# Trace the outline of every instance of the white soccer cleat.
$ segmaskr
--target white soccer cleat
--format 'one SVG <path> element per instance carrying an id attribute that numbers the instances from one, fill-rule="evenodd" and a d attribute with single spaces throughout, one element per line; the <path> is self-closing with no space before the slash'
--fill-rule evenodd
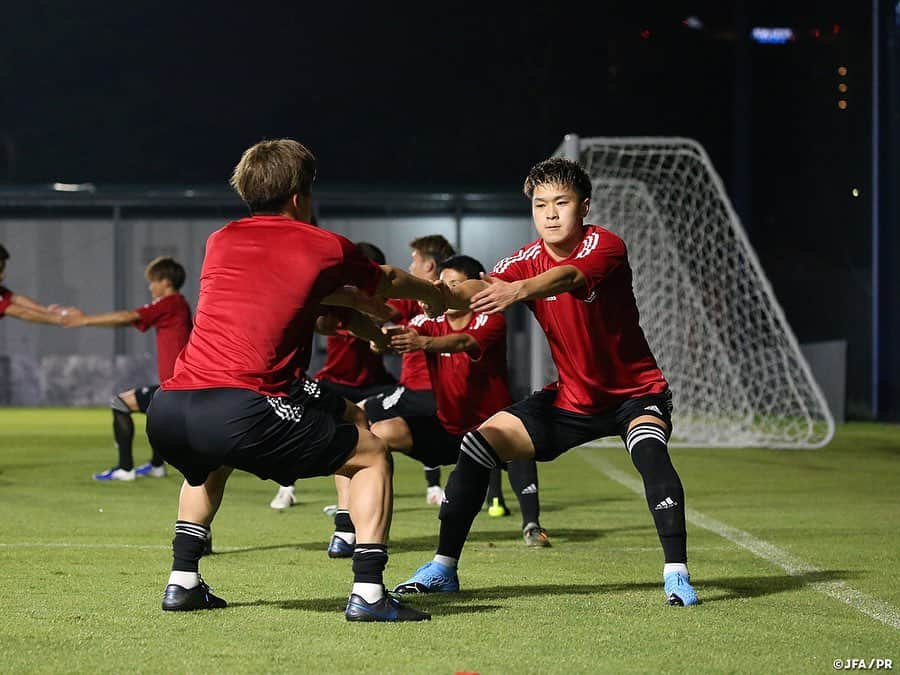
<path id="1" fill-rule="evenodd" d="M 134 469 L 136 477 L 140 477 L 163 478 L 167 476 L 167 472 L 164 464 L 158 466 L 154 466 L 149 462 Z"/>
<path id="2" fill-rule="evenodd" d="M 136 477 L 135 470 L 126 470 L 116 467 L 103 472 L 95 474 L 91 477 L 96 481 L 134 481 Z"/>
<path id="3" fill-rule="evenodd" d="M 333 517 L 337 513 L 338 509 L 338 504 L 332 504 L 330 505 L 326 505 L 323 509 L 323 513 L 329 517 Z"/>
<path id="4" fill-rule="evenodd" d="M 429 486 L 426 491 L 426 503 L 430 505 L 435 505 L 439 506 L 442 502 L 444 497 L 444 491 L 440 486 L 436 485 L 434 486 Z"/>
<path id="5" fill-rule="evenodd" d="M 296 504 L 296 500 L 294 486 L 281 486 L 275 496 L 270 503 L 270 507 L 277 510 L 284 510 Z"/>

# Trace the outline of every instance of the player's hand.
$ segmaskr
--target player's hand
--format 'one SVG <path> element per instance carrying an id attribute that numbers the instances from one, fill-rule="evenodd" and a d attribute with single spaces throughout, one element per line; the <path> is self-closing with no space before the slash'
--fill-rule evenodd
<path id="1" fill-rule="evenodd" d="M 57 314 L 59 315 L 61 324 L 67 327 L 79 327 L 85 325 L 85 313 L 81 310 L 75 307 L 63 307 L 58 309 Z"/>
<path id="2" fill-rule="evenodd" d="M 391 348 L 400 353 L 406 353 L 423 349 L 424 345 L 424 339 L 413 329 L 406 327 L 401 327 L 401 330 L 393 333 L 390 337 L 390 344 Z"/>
<path id="3" fill-rule="evenodd" d="M 521 282 L 506 282 L 482 272 L 481 279 L 489 286 L 472 296 L 470 306 L 473 311 L 486 314 L 500 313 L 520 299 L 519 292 Z"/>

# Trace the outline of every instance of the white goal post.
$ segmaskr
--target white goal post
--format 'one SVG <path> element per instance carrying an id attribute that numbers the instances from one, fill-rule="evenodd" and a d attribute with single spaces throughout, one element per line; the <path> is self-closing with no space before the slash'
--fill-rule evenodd
<path id="1" fill-rule="evenodd" d="M 693 447 L 738 447 L 817 448 L 829 443 L 834 431 L 834 420 L 719 178 L 704 149 L 694 140 L 679 138 L 582 138 L 568 134 L 556 154 L 577 161 L 589 174 L 593 184 L 592 207 L 587 221 L 607 227 L 625 240 L 634 277 L 634 289 L 644 332 L 674 393 L 674 445 Z M 542 329 L 532 322 L 532 385 L 537 388 L 556 378 Z"/>

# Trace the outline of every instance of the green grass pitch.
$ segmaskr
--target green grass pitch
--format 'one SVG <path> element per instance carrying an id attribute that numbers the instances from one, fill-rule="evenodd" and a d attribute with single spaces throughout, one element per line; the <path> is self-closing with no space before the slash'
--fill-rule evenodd
<path id="1" fill-rule="evenodd" d="M 3 672 L 203 672 L 418 673 L 831 672 L 834 659 L 887 658 L 900 665 L 900 427 L 868 424 L 843 425 L 828 448 L 812 451 L 731 450 L 672 450 L 684 484 L 693 522 L 689 524 L 690 569 L 703 604 L 692 608 L 665 607 L 661 583 L 661 552 L 645 501 L 628 486 L 637 476 L 623 449 L 577 449 L 540 468 L 543 521 L 554 543 L 551 549 L 529 550 L 522 543 L 517 514 L 500 520 L 480 515 L 460 564 L 461 594 L 420 597 L 413 604 L 433 612 L 433 621 L 419 624 L 348 624 L 341 615 L 351 580 L 349 561 L 328 559 L 324 550 L 332 527 L 321 506 L 334 502 L 330 478 L 298 482 L 299 505 L 282 514 L 267 507 L 276 486 L 245 474 L 234 474 L 213 529 L 217 554 L 201 562 L 203 576 L 231 605 L 224 611 L 164 614 L 159 605 L 167 575 L 180 477 L 98 485 L 88 478 L 114 461 L 108 410 L 0 409 L 0 662 Z M 386 583 L 396 584 L 432 555 L 437 533 L 436 509 L 426 505 L 420 465 L 402 458 L 397 460 L 395 513 Z M 147 443 L 139 424 L 136 460 L 147 460 Z"/>

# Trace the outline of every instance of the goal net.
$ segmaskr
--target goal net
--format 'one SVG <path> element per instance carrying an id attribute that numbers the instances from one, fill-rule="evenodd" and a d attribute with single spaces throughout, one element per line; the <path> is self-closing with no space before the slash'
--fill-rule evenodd
<path id="1" fill-rule="evenodd" d="M 716 172 L 703 148 L 693 140 L 677 138 L 580 138 L 568 135 L 558 153 L 581 163 L 593 181 L 593 199 L 588 221 L 607 227 L 625 240 L 634 277 L 634 289 L 644 332 L 674 393 L 674 446 L 813 448 L 825 445 L 833 435 L 834 421 Z M 532 362 L 532 382 L 544 384 L 556 377 L 546 344 L 538 327 Z"/>

